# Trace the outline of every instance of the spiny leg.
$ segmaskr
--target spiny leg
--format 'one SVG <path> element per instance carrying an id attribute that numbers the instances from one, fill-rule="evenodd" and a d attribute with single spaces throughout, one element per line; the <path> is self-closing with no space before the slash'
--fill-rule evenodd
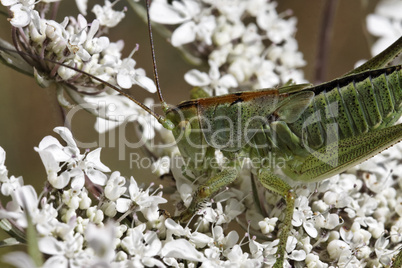
<path id="1" fill-rule="evenodd" d="M 295 198 L 295 194 L 292 188 L 285 182 L 280 178 L 273 174 L 268 170 L 261 169 L 258 177 L 263 186 L 269 190 L 281 196 L 285 199 L 286 203 L 286 209 L 284 221 L 284 225 L 280 232 L 278 248 L 276 253 L 277 259 L 273 267 L 276 268 L 282 268 L 283 266 L 285 252 L 287 240 L 290 231 L 293 215 Z"/>
<path id="2" fill-rule="evenodd" d="M 220 172 L 208 180 L 197 189 L 195 193 L 192 201 L 189 207 L 177 217 L 173 219 L 183 222 L 187 222 L 197 211 L 204 202 L 212 196 L 223 187 L 229 184 L 235 180 L 238 173 L 236 168 L 229 167 L 224 169 Z"/>

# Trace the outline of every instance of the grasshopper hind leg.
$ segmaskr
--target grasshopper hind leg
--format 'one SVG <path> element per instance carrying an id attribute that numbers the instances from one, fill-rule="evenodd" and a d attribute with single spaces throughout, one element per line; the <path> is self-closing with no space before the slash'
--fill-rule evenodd
<path id="1" fill-rule="evenodd" d="M 286 200 L 286 204 L 285 217 L 283 223 L 279 236 L 279 241 L 278 248 L 276 254 L 276 261 L 273 267 L 276 268 L 282 268 L 284 262 L 285 252 L 287 240 L 291 227 L 291 222 L 293 217 L 295 198 L 295 194 L 292 188 L 285 182 L 280 178 L 273 174 L 268 170 L 261 169 L 259 173 L 259 180 L 265 188 L 274 193 L 279 195 Z"/>

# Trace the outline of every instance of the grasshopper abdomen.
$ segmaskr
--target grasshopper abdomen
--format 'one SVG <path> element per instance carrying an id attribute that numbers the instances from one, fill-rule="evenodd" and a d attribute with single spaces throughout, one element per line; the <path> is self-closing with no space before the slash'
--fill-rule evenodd
<path id="1" fill-rule="evenodd" d="M 334 130 L 331 124 L 336 124 L 340 140 L 365 133 L 372 130 L 379 129 L 392 125 L 398 120 L 401 115 L 402 92 L 400 78 L 401 80 L 401 65 L 378 70 L 369 71 L 356 75 L 349 76 L 334 80 L 309 89 L 315 93 L 315 97 L 305 111 L 294 123 L 288 124 L 293 133 L 300 138 L 304 138 L 306 145 L 312 148 L 317 149 L 328 143 L 332 139 Z"/>

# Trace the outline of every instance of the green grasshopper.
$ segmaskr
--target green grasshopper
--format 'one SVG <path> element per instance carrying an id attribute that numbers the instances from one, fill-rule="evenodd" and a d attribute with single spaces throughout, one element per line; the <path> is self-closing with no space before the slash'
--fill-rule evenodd
<path id="1" fill-rule="evenodd" d="M 282 170 L 291 180 L 305 182 L 315 182 L 323 180 L 341 172 L 375 155 L 402 140 L 402 124 L 393 126 L 402 114 L 402 65 L 383 68 L 402 51 L 402 37 L 382 53 L 338 79 L 317 86 L 305 85 L 292 85 L 279 88 L 235 93 L 217 97 L 201 98 L 181 103 L 175 107 L 169 108 L 163 99 L 159 85 L 158 93 L 165 116 L 156 116 L 159 122 L 173 133 L 182 156 L 188 168 L 195 174 L 213 174 L 208 180 L 198 187 L 188 208 L 174 219 L 185 223 L 196 213 L 202 203 L 209 199 L 223 187 L 234 181 L 239 173 L 238 158 L 256 158 L 263 159 L 272 155 L 287 159 L 285 166 Z M 276 256 L 275 268 L 283 267 L 286 243 L 290 230 L 294 207 L 295 195 L 294 190 L 279 176 L 273 173 L 272 167 L 266 166 L 262 160 L 258 170 L 258 179 L 266 189 L 282 197 L 287 205 Z M 216 150 L 220 150 L 228 160 L 225 166 L 217 172 L 205 171 L 206 164 L 213 159 Z M 392 267 L 401 267 L 401 252 Z M 149 26 L 153 59 L 155 59 L 151 30 Z M 203 159 L 202 164 L 198 163 L 199 158 Z M 156 66 L 154 60 L 154 70 L 156 74 Z M 158 78 L 154 77 L 158 86 Z"/>
<path id="2" fill-rule="evenodd" d="M 175 218 L 180 221 L 186 221 L 199 209 L 201 204 L 210 198 L 222 188 L 235 180 L 239 172 L 239 168 L 236 164 L 239 157 L 262 158 L 272 155 L 288 159 L 282 171 L 292 180 L 304 182 L 317 182 L 339 173 L 377 154 L 383 150 L 402 140 L 402 124 L 392 126 L 400 118 L 402 111 L 402 66 L 383 67 L 402 51 L 402 37 L 380 54 L 342 77 L 317 86 L 303 85 L 291 85 L 280 88 L 236 93 L 217 97 L 203 98 L 184 102 L 173 108 L 168 108 L 165 102 L 161 104 L 167 117 L 160 117 L 159 121 L 172 131 L 182 156 L 186 160 L 191 170 L 202 172 L 195 160 L 200 156 L 207 162 L 213 158 L 215 150 L 220 150 L 228 160 L 228 164 L 196 189 L 191 205 L 179 216 Z M 262 163 L 258 168 L 258 179 L 265 188 L 285 199 L 287 206 L 277 252 L 276 268 L 283 267 L 286 243 L 290 230 L 294 207 L 295 193 L 289 185 L 269 167 Z M 400 261 L 396 261 L 394 267 L 400 267 Z"/>

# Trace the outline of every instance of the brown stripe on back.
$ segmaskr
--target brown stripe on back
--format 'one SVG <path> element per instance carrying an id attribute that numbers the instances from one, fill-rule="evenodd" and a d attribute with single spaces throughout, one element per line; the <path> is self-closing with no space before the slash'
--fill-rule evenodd
<path id="1" fill-rule="evenodd" d="M 231 103 L 229 104 L 240 102 L 244 102 L 258 98 L 262 96 L 275 95 L 279 95 L 278 90 L 274 89 L 265 90 L 255 91 L 250 91 L 240 92 L 219 96 L 206 98 L 202 98 L 194 100 L 186 101 L 181 103 L 176 107 L 181 109 L 186 108 L 193 106 L 198 106 L 198 104 L 202 104 L 204 106 Z"/>

